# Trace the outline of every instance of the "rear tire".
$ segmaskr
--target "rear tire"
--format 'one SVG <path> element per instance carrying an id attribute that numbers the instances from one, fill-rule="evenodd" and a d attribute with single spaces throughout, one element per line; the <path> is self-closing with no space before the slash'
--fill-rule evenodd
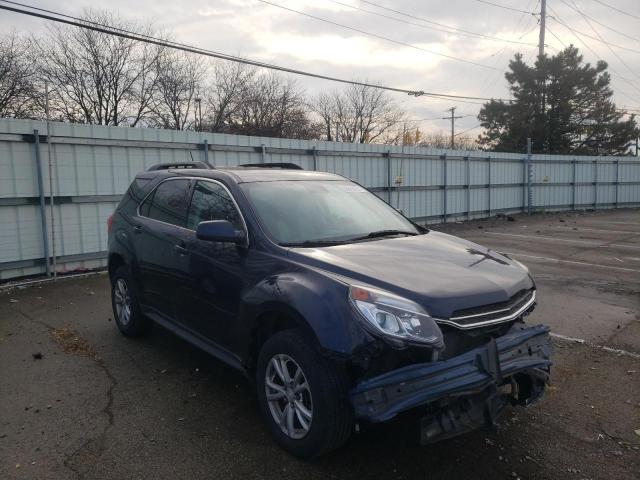
<path id="1" fill-rule="evenodd" d="M 138 303 L 136 287 L 131 276 L 129 269 L 125 264 L 116 270 L 111 277 L 111 292 L 112 308 L 116 324 L 123 335 L 133 337 L 144 335 L 151 329 L 153 324 L 151 320 L 144 316 L 141 311 Z"/>
<path id="2" fill-rule="evenodd" d="M 341 446 L 350 436 L 353 429 L 353 410 L 348 400 L 348 387 L 347 376 L 342 368 L 319 354 L 314 344 L 301 329 L 281 331 L 268 339 L 260 351 L 257 368 L 257 391 L 261 412 L 275 441 L 283 448 L 298 458 L 308 459 L 320 456 Z"/>

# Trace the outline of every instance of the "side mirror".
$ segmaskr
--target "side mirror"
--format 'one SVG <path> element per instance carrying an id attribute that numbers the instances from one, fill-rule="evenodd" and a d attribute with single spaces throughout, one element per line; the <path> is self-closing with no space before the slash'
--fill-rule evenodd
<path id="1" fill-rule="evenodd" d="M 196 237 L 201 240 L 209 241 L 233 243 L 239 244 L 243 242 L 245 237 L 244 232 L 236 230 L 230 222 L 226 220 L 215 220 L 213 221 L 205 221 L 198 224 L 196 231 Z"/>

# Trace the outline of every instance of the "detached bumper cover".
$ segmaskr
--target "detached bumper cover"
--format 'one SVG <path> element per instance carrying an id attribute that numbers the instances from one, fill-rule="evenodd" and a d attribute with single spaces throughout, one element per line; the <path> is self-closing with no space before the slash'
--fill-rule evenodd
<path id="1" fill-rule="evenodd" d="M 513 329 L 505 335 L 485 345 L 445 361 L 410 365 L 364 381 L 357 385 L 349 394 L 357 417 L 374 422 L 381 422 L 389 420 L 402 411 L 440 400 L 453 399 L 464 396 L 473 396 L 511 382 L 512 378 L 518 374 L 525 376 L 538 384 L 544 385 L 549 370 L 552 347 L 546 326 L 539 325 L 533 327 Z M 521 392 L 517 399 L 517 403 L 530 404 L 537 400 L 542 394 L 542 388 L 534 388 L 527 392 Z"/>

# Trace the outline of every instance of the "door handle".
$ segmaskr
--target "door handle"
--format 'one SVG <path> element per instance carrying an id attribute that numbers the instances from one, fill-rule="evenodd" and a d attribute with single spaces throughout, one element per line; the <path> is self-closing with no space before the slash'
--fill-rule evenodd
<path id="1" fill-rule="evenodd" d="M 144 233 L 143 232 L 143 227 L 140 225 L 134 225 L 133 228 L 135 233 L 138 234 Z"/>
<path id="2" fill-rule="evenodd" d="M 186 245 L 183 241 L 179 241 L 178 243 L 174 245 L 174 249 L 177 250 L 175 251 L 181 255 L 186 255 L 184 254 L 188 253 L 188 248 L 187 250 Z"/>

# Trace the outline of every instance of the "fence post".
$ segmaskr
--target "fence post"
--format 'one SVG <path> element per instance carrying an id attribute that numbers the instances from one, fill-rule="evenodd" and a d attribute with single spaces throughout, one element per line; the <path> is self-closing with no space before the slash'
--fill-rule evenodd
<path id="1" fill-rule="evenodd" d="M 392 205 L 392 183 L 391 174 L 392 176 L 391 154 L 390 150 L 388 150 L 382 154 L 387 160 L 387 201 L 389 205 Z"/>
<path id="2" fill-rule="evenodd" d="M 531 215 L 532 198 L 531 171 L 531 162 L 532 158 L 531 147 L 531 138 L 527 138 L 527 157 L 524 171 L 525 173 L 524 180 L 526 184 L 526 207 L 527 215 Z"/>
<path id="3" fill-rule="evenodd" d="M 619 165 L 620 161 L 619 160 L 615 160 L 615 166 L 616 164 L 615 173 L 615 191 L 614 208 L 618 208 L 619 188 Z"/>
<path id="4" fill-rule="evenodd" d="M 445 153 L 440 157 L 443 161 L 443 223 L 447 223 L 447 191 L 448 173 L 448 169 L 447 154 Z"/>
<path id="5" fill-rule="evenodd" d="M 572 210 L 576 210 L 576 189 L 577 167 L 577 161 L 578 160 L 574 159 L 571 161 L 572 165 L 572 169 L 573 173 L 572 174 Z"/>
<path id="6" fill-rule="evenodd" d="M 598 210 L 598 161 L 594 159 L 594 210 Z"/>
<path id="7" fill-rule="evenodd" d="M 266 146 L 265 144 L 261 144 L 261 163 L 266 163 Z"/>
<path id="8" fill-rule="evenodd" d="M 35 141 L 34 144 L 38 188 L 39 194 L 40 212 L 42 233 L 46 275 L 49 277 L 51 276 L 47 228 L 44 191 L 43 186 L 42 168 L 40 154 L 40 148 L 39 133 L 36 128 L 33 132 Z"/>
<path id="9" fill-rule="evenodd" d="M 206 139 L 204 139 L 203 145 L 204 157 L 204 161 L 207 165 L 212 166 L 209 162 L 208 153 L 208 140 Z"/>
<path id="10" fill-rule="evenodd" d="M 488 187 L 487 191 L 488 201 L 488 217 L 491 217 L 491 194 L 492 186 L 491 188 L 492 180 L 492 175 L 491 169 L 492 171 L 492 167 L 491 156 L 487 157 L 488 167 Z"/>
<path id="11" fill-rule="evenodd" d="M 316 146 L 313 146 L 312 151 L 312 167 L 315 172 L 317 169 L 317 151 Z"/>
<path id="12" fill-rule="evenodd" d="M 471 179 L 470 175 L 471 175 L 470 163 L 471 161 L 469 156 L 466 156 L 467 166 L 467 213 L 466 218 L 467 216 L 467 221 L 470 220 L 471 198 L 471 191 L 470 193 L 471 185 Z"/>

